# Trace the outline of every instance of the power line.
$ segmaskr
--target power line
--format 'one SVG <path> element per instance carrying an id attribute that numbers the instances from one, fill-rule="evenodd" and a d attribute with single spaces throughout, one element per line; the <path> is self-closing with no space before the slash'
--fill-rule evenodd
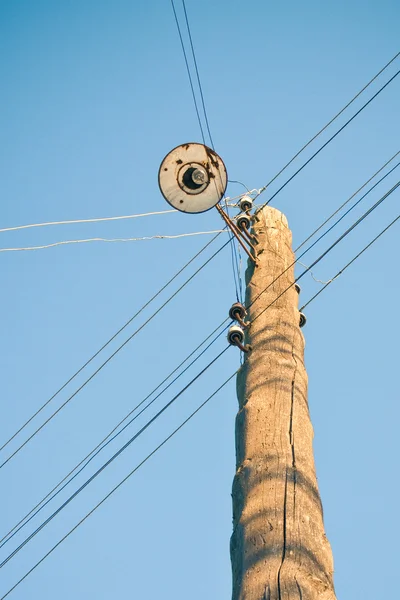
<path id="1" fill-rule="evenodd" d="M 260 297 L 268 289 L 285 273 L 292 267 L 329 232 L 357 205 L 382 181 L 400 165 L 399 163 L 393 168 L 375 184 L 341 217 L 312 244 L 282 272 L 263 290 L 258 294 L 246 308 L 249 309 Z M 397 188 L 400 183 L 399 182 L 381 198 L 343 234 L 315 261 L 277 298 L 264 310 L 266 310 L 293 285 L 310 270 L 345 237 L 381 203 Z M 314 230 L 295 250 L 294 253 L 299 249 L 308 241 L 327 223 L 362 189 L 396 157 L 400 153 L 398 152 L 388 161 L 370 178 L 344 203 L 336 210 L 331 214 L 325 222 Z"/>
<path id="2" fill-rule="evenodd" d="M 71 224 L 93 223 L 123 220 L 152 216 L 179 212 L 175 209 L 169 210 L 130 215 L 83 219 L 70 220 L 36 223 L 16 226 L 0 229 L 0 233 L 20 230 L 32 228 L 53 226 Z"/>
<path id="3" fill-rule="evenodd" d="M 251 320 L 253 322 L 280 298 L 287 291 L 291 288 L 293 284 L 299 280 L 317 264 L 341 241 L 371 213 L 400 185 L 400 181 L 399 181 L 371 207 L 337 239 L 333 244 L 312 263 L 309 267 L 305 269 L 301 275 L 276 298 L 258 314 Z M 253 305 L 258 298 L 270 287 L 271 284 L 265 288 L 247 308 Z"/>
<path id="4" fill-rule="evenodd" d="M 324 252 L 307 268 L 298 276 L 292 284 L 291 284 L 281 293 L 266 307 L 250 321 L 253 322 L 267 310 L 297 282 L 317 264 L 353 230 L 389 196 L 399 187 L 400 181 L 399 181 L 371 207 L 354 223 Z M 270 283 L 258 296 L 258 298 L 270 287 Z"/>
<path id="5" fill-rule="evenodd" d="M 235 184 L 237 184 L 245 188 L 247 192 L 249 194 L 255 191 L 257 191 L 258 194 L 259 192 L 259 190 L 249 190 L 249 188 L 243 183 L 239 181 L 235 180 L 228 180 L 228 183 Z"/>
<path id="6" fill-rule="evenodd" d="M 380 179 L 357 201 L 327 230 L 314 242 L 281 273 L 271 282 L 267 288 L 260 292 L 247 308 L 250 308 L 267 289 L 271 286 L 292 267 L 297 263 L 299 263 L 301 258 L 308 252 L 331 231 L 336 227 L 341 220 L 348 214 L 368 195 L 388 176 L 400 165 L 400 162 L 394 167 Z M 371 177 L 355 192 L 336 210 L 332 214 L 325 222 L 321 225 L 296 248 L 295 253 L 308 241 L 326 224 L 345 206 L 346 206 L 353 197 L 361 190 L 395 158 L 400 152 L 397 152 Z M 221 323 L 220 327 L 225 324 L 228 319 L 227 319 Z M 216 330 L 214 330 L 210 336 L 214 334 Z M 0 540 L 1 543 L 4 540 Z M 194 352 L 198 350 L 196 349 Z M 84 460 L 86 460 L 87 456 Z"/>
<path id="7" fill-rule="evenodd" d="M 240 292 L 241 284 L 239 268 L 237 254 L 235 250 L 235 239 L 233 234 L 230 234 L 231 261 L 233 274 L 234 284 L 236 296 L 237 301 L 240 301 Z M 228 217 L 229 219 L 229 214 Z"/>
<path id="8" fill-rule="evenodd" d="M 56 511 L 40 526 L 12 553 L 6 558 L 0 566 L 4 566 L 17 552 L 53 518 L 83 489 L 109 464 L 161 414 L 165 411 L 167 407 L 171 405 L 189 386 L 215 362 L 220 358 L 229 347 L 228 346 L 204 369 L 176 396 L 166 405 L 132 438 L 90 478 Z M 317 259 L 295 280 L 298 281 L 307 272 L 320 261 L 341 241 L 359 224 L 370 214 L 400 185 L 400 180 L 371 207 L 349 228 Z M 252 321 L 253 322 L 284 294 L 293 284 L 288 287 L 271 303 L 260 312 Z"/>
<path id="9" fill-rule="evenodd" d="M 136 406 L 102 441 L 97 447 L 93 450 L 56 486 L 51 490 L 47 496 L 43 499 L 0 541 L 1 542 L 7 537 L 33 512 L 78 468 L 86 460 L 91 456 L 128 417 L 138 408 Z M 320 226 L 309 236 L 298 247 L 295 251 L 299 249 L 319 231 L 323 225 L 327 223 L 342 208 L 361 190 L 386 166 L 400 153 L 397 153 L 388 161 L 371 177 L 344 203 Z M 225 319 L 177 368 L 145 398 L 143 402 L 147 399 L 164 384 L 167 379 L 175 372 L 221 327 L 230 319 Z M 345 215 L 339 218 L 330 229 L 321 236 L 298 257 L 288 268 L 290 268 L 319 241 L 340 222 Z M 356 204 L 352 205 L 351 210 L 383 180 L 388 175 L 395 169 L 393 169 L 382 178 L 372 187 L 368 191 Z M 286 268 L 270 285 L 271 285 L 281 276 L 286 272 Z M 258 296 L 253 300 L 252 304 L 260 297 Z"/>
<path id="10" fill-rule="evenodd" d="M 224 387 L 234 378 L 237 372 L 236 371 L 214 392 L 194 411 L 168 436 L 150 453 L 118 484 L 92 509 L 64 536 L 21 578 L 17 582 L 14 586 L 7 591 L 0 600 L 3 600 L 22 582 L 63 542 L 90 516 L 118 489 L 144 464 L 180 430 L 189 421 Z"/>
<path id="11" fill-rule="evenodd" d="M 267 289 L 273 285 L 278 279 L 297 263 L 299 263 L 300 259 L 307 253 L 332 230 L 368 195 L 387 177 L 397 168 L 400 166 L 400 162 L 387 173 L 372 186 L 368 189 L 366 193 L 357 201 L 340 217 L 310 245 L 281 273 L 262 291 L 257 295 L 247 308 L 251 307 Z M 356 194 L 382 170 L 394 157 L 386 164 L 356 192 L 338 209 L 320 226 L 304 241 L 294 250 L 296 252 L 321 229 L 322 226 L 330 221 L 332 217 L 352 199 Z"/>
<path id="12" fill-rule="evenodd" d="M 121 242 L 126 242 L 145 241 L 159 239 L 176 239 L 202 235 L 210 235 L 218 233 L 223 233 L 225 229 L 221 230 L 216 230 L 186 233 L 174 235 L 157 235 L 141 237 L 123 238 L 100 238 L 98 237 L 94 238 L 60 241 L 48 244 L 29 247 L 20 247 L 0 248 L 0 252 L 25 251 L 30 251 L 44 249 L 73 244 L 77 244 L 95 242 L 106 242 L 110 243 Z"/>
<path id="13" fill-rule="evenodd" d="M 154 454 L 186 424 L 202 408 L 238 373 L 235 372 L 210 396 L 177 428 L 154 450 L 116 486 L 76 525 L 56 544 L 21 578 L 18 581 L 0 600 L 3 600 L 21 583 L 68 537 L 96 510 L 143 465 Z M 400 215 L 399 215 L 383 230 L 349 262 L 320 290 L 299 310 L 303 310 L 307 306 L 329 285 L 370 247 L 392 226 L 400 219 Z M 400 185 L 399 181 L 395 186 L 372 207 L 367 211 L 363 217 L 356 222 L 348 231 L 352 230 L 355 226 L 363 220 L 368 214 Z M 156 418 L 174 401 L 175 397 L 170 403 L 163 408 L 141 431 L 136 434 L 135 439 L 143 430 L 149 426 L 152 421 Z M 229 347 L 228 345 L 212 362 L 215 362 Z M 2 566 L 19 550 L 16 549 L 13 554 L 4 561 L 1 565 Z M 318 259 L 318 260 L 314 262 L 312 266 L 316 264 L 322 257 L 326 255 L 333 246 Z M 334 245 L 336 245 L 345 235 L 344 233 Z M 37 532 L 47 523 L 44 523 Z M 197 379 L 200 374 L 194 378 Z M 29 541 L 29 538 L 23 545 Z M 262 314 L 261 312 L 256 318 Z M 183 389 L 179 394 L 183 393 Z M 131 443 L 133 439 L 127 443 Z M 195 380 L 192 380 L 189 385 Z M 274 300 L 276 301 L 280 296 Z M 116 455 L 113 456 L 112 461 Z M 122 449 L 118 452 L 121 453 Z M 102 469 L 106 467 L 103 466 Z"/>
<path id="14" fill-rule="evenodd" d="M 51 520 L 105 468 L 120 454 L 155 420 L 197 379 L 213 364 L 225 353 L 229 346 L 228 346 L 218 355 L 193 379 L 168 403 L 136 434 L 101 467 L 73 494 L 55 511 L 27 538 L 1 563 L 0 567 L 4 566 L 14 555 L 18 552 Z M 296 280 L 297 281 L 308 271 L 319 262 L 341 241 L 376 208 L 400 185 L 400 180 L 371 207 L 349 228 L 317 259 L 313 262 L 311 266 L 304 271 Z M 392 225 L 400 218 L 399 216 L 379 235 L 344 268 L 341 272 L 355 260 L 369 247 Z M 252 321 L 253 322 L 284 294 L 293 284 L 288 287 L 271 303 L 260 312 Z"/>
<path id="15" fill-rule="evenodd" d="M 195 68 L 201 99 L 207 130 L 210 139 L 211 147 L 215 149 L 209 125 L 208 119 L 201 82 L 193 43 L 189 22 L 187 13 L 186 8 L 185 0 L 182 0 L 182 4 L 184 12 L 187 29 L 191 48 L 193 60 Z"/>
<path id="16" fill-rule="evenodd" d="M 153 423 L 199 378 L 231 347 L 227 346 L 211 361 L 183 388 L 133 436 L 109 459 L 90 477 L 56 510 L 38 527 L 12 552 L 0 563 L 0 568 L 4 567 L 30 540 L 34 537 L 58 514 L 108 466 L 123 452 Z"/>
<path id="17" fill-rule="evenodd" d="M 356 255 L 340 270 L 313 296 L 299 309 L 302 311 L 330 285 L 334 281 L 350 266 L 368 249 L 385 233 L 400 219 L 400 215 L 399 215 L 394 219 L 376 236 Z"/>
<path id="18" fill-rule="evenodd" d="M 182 2 L 187 30 L 191 48 L 192 55 L 196 73 L 204 116 L 208 133 L 210 140 L 211 146 L 214 150 L 214 145 L 209 125 L 206 107 L 198 68 L 188 17 L 186 9 L 185 0 L 182 0 Z M 173 0 L 171 0 L 173 10 L 184 57 L 190 85 L 202 136 L 203 144 L 206 145 L 205 138 L 197 103 L 189 65 L 177 14 Z M 233 236 L 231 236 L 231 255 L 234 283 L 237 299 L 239 299 L 240 276 L 238 260 L 236 248 L 234 242 Z M 227 205 L 226 203 L 227 213 L 228 211 Z"/>
<path id="19" fill-rule="evenodd" d="M 263 206 L 265 206 L 269 204 L 273 198 L 275 198 L 286 186 L 295 177 L 335 138 L 376 98 L 400 73 L 400 69 L 388 80 L 372 97 L 332 136 L 289 178 L 269 199 Z M 266 186 L 260 190 L 260 195 L 266 188 Z"/>
<path id="20" fill-rule="evenodd" d="M 400 154 L 400 151 L 398 151 L 377 171 L 355 192 L 337 209 L 307 238 L 296 248 L 295 253 L 304 245 L 319 231 L 337 214 L 369 183 L 388 165 L 394 160 L 394 158 Z"/>
<path id="21" fill-rule="evenodd" d="M 192 257 L 182 268 L 177 271 L 173 277 L 168 280 L 166 284 L 159 289 L 125 324 L 95 353 L 90 357 L 82 367 L 78 370 L 49 398 L 24 424 L 0 447 L 0 451 L 2 451 L 28 424 L 72 381 L 121 333 L 129 326 L 136 317 L 140 315 L 142 311 L 146 308 L 197 258 L 221 235 L 219 233 L 211 240 Z"/>
<path id="22" fill-rule="evenodd" d="M 201 120 L 195 93 L 189 65 L 184 44 L 182 35 L 177 15 L 175 7 L 174 0 L 171 0 L 171 3 L 174 15 L 175 21 L 177 27 L 182 49 L 183 54 L 186 66 L 188 76 L 192 94 L 194 104 L 197 117 L 204 146 L 205 144 L 205 138 Z"/>
<path id="23" fill-rule="evenodd" d="M 287 168 L 305 149 L 327 129 L 349 106 L 372 84 L 400 55 L 400 51 L 366 84 L 336 115 L 332 119 L 309 140 L 285 165 L 264 187 L 259 190 L 258 195 L 259 195 L 269 187 Z"/>
<path id="24" fill-rule="evenodd" d="M 213 140 L 209 124 L 202 86 L 194 46 L 188 17 L 186 7 L 185 0 L 182 0 L 182 3 L 185 19 L 192 55 L 194 65 L 199 89 L 206 126 L 212 149 L 215 149 Z M 231 257 L 235 288 L 237 300 L 239 301 L 241 283 L 238 256 L 235 244 L 234 236 L 232 234 L 231 239 Z M 228 217 L 230 220 L 228 205 L 225 201 L 225 205 Z"/>
<path id="25" fill-rule="evenodd" d="M 229 244 L 229 240 L 224 244 L 187 279 L 139 328 L 138 328 L 111 354 L 77 390 L 67 398 L 61 406 L 39 427 L 0 465 L 0 469 L 6 464 L 50 421 L 96 376 L 112 359 L 129 342 L 186 286 L 199 272 Z M 121 332 L 134 317 L 132 317 L 97 353 L 63 386 L 28 420 L 3 446 L 3 448 L 26 426 L 28 422 L 32 420 L 70 381 L 90 362 L 98 355 L 105 346 Z M 142 311 L 144 307 L 142 307 L 137 315 Z"/>
<path id="26" fill-rule="evenodd" d="M 228 327 L 225 327 L 189 365 L 182 371 L 156 396 L 138 413 L 131 419 L 114 435 L 115 431 L 153 395 L 171 376 L 175 372 L 215 333 L 221 327 L 218 327 L 187 357 L 151 392 L 130 411 L 107 435 L 97 446 L 68 473 L 46 496 L 13 527 L 0 541 L 0 548 L 10 541 L 23 528 L 48 504 L 87 467 L 90 462 L 130 425 L 179 379 L 218 339 Z M 74 472 L 75 474 L 63 485 L 62 485 Z"/>
<path id="27" fill-rule="evenodd" d="M 81 224 L 105 222 L 122 220 L 126 220 L 151 216 L 162 215 L 172 213 L 179 213 L 179 211 L 175 209 L 168 209 L 170 210 L 152 212 L 137 214 L 117 216 L 82 219 L 66 220 L 37 223 L 28 224 L 4 228 L 0 229 L 0 233 L 15 231 L 33 228 L 73 224 Z M 230 198 L 225 199 L 227 200 L 233 201 L 242 197 L 243 194 Z M 259 190 L 250 190 L 249 193 L 255 192 Z M 238 182 L 231 181 L 231 183 L 240 183 Z"/>

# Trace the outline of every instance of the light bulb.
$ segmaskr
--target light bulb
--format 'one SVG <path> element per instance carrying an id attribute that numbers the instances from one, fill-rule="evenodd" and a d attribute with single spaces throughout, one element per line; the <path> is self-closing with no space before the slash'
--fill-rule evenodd
<path id="1" fill-rule="evenodd" d="M 204 184 L 207 180 L 207 175 L 205 171 L 201 169 L 196 168 L 192 173 L 191 175 L 192 179 L 195 184 L 200 186 Z"/>

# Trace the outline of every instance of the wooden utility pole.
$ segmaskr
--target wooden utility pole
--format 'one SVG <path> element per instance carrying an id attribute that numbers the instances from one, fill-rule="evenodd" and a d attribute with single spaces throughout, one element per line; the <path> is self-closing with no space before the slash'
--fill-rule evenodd
<path id="1" fill-rule="evenodd" d="M 289 268 L 280 278 L 277 277 L 295 261 L 291 246 L 291 234 L 285 216 L 274 208 L 266 207 L 255 214 L 253 232 L 257 239 L 258 267 L 249 264 L 246 275 L 247 290 L 246 305 L 251 304 L 258 294 L 278 278 L 249 310 L 248 320 L 252 323 L 247 335 L 252 351 L 248 354 L 237 378 L 239 409 L 236 421 L 236 472 L 233 484 L 233 532 L 231 540 L 231 556 L 233 576 L 233 600 L 335 600 L 332 552 L 324 531 L 322 506 L 318 489 L 312 449 L 313 430 L 309 414 L 307 396 L 307 376 L 304 365 L 304 339 L 299 326 L 298 295 L 294 285 L 274 303 L 275 298 L 294 282 L 294 267 Z M 255 319 L 257 315 L 272 302 L 274 304 Z"/>

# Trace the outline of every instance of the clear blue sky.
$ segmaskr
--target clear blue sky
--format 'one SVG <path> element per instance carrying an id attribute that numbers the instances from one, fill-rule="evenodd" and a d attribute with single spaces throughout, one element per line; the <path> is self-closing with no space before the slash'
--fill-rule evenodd
<path id="1" fill-rule="evenodd" d="M 3 0 L 0 5 L 0 228 L 36 222 L 130 214 L 168 209 L 156 185 L 158 165 L 166 153 L 181 142 L 201 140 L 169 0 L 151 2 L 75 0 L 68 2 Z M 337 596 L 342 600 L 397 596 L 398 517 L 397 448 L 399 410 L 398 367 L 399 228 L 392 230 L 307 309 L 306 348 L 311 413 L 315 431 L 315 455 L 327 531 L 334 553 Z M 251 188 L 260 187 L 398 51 L 400 7 L 397 1 L 282 2 L 187 2 L 214 142 L 231 175 Z M 234 473 L 234 421 L 237 405 L 233 382 L 63 544 L 10 596 L 16 600 L 37 599 L 129 598 L 179 600 L 229 599 L 231 591 L 229 549 L 231 526 L 231 483 Z M 1 253 L 1 400 L 0 441 L 5 440 L 210 238 L 202 237 L 144 242 L 72 245 L 33 252 Z M 223 319 L 235 298 L 229 253 L 224 251 L 53 420 L 20 454 L 0 471 L 1 536 L 65 475 L 98 441 Z M 275 199 L 274 205 L 287 214 L 296 245 L 399 149 L 399 77 Z M 4 592 L 239 365 L 239 353 L 232 348 L 188 393 L 2 570 L 0 592 Z M 136 237 L 220 228 L 216 210 L 197 216 L 176 214 L 112 223 L 53 227 L 0 234 L 0 247 L 27 246 L 88 237 Z M 398 191 L 315 271 L 316 278 L 327 279 L 400 211 Z M 331 134 L 399 68 L 398 60 L 331 130 Z M 355 218 L 398 180 L 396 171 L 354 214 Z M 306 301 L 319 287 L 311 278 L 303 278 L 302 300 Z M 226 344 L 223 338 L 208 353 L 203 365 Z M 68 395 L 66 391 L 50 405 L 56 409 Z M 309 262 L 325 248 L 327 241 L 304 261 Z M 230 186 L 229 196 L 243 192 L 239 186 Z M 129 431 L 113 447 L 128 439 Z M 328 133 L 312 147 L 315 151 Z"/>

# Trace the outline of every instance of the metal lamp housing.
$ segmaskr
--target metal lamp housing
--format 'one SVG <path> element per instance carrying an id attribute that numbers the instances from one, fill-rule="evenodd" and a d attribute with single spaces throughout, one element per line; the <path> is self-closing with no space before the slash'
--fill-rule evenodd
<path id="1" fill-rule="evenodd" d="M 217 204 L 224 196 L 228 178 L 225 166 L 222 160 L 214 150 L 202 144 L 196 143 L 189 143 L 178 146 L 165 157 L 160 166 L 158 179 L 161 192 L 168 203 L 174 208 L 182 212 L 195 214 L 209 210 Z"/>

